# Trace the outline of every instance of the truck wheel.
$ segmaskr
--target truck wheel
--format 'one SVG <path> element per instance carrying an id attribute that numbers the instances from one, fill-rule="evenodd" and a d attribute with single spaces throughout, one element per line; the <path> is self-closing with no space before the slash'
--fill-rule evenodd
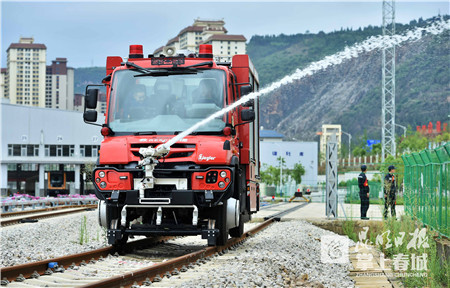
<path id="1" fill-rule="evenodd" d="M 223 201 L 223 205 L 217 206 L 217 213 L 218 211 L 216 222 L 216 227 L 220 232 L 216 239 L 216 245 L 220 246 L 225 245 L 228 239 L 227 218 L 227 201 Z"/>
<path id="2" fill-rule="evenodd" d="M 239 225 L 230 229 L 230 236 L 233 237 L 241 237 L 244 232 L 244 219 L 242 216 L 241 211 L 240 213 L 241 209 L 242 202 L 240 200 L 239 203 L 238 211 L 239 215 Z"/>
<path id="3" fill-rule="evenodd" d="M 229 232 L 229 233 L 231 237 L 235 237 L 237 238 L 242 236 L 244 232 L 244 223 L 242 215 L 240 215 L 239 220 L 239 225 L 236 227 L 230 229 Z"/>
<path id="4" fill-rule="evenodd" d="M 120 240 L 116 240 L 114 244 L 112 246 L 116 249 L 119 254 L 123 254 L 125 251 L 125 246 L 128 240 L 129 236 L 128 234 L 124 234 Z"/>

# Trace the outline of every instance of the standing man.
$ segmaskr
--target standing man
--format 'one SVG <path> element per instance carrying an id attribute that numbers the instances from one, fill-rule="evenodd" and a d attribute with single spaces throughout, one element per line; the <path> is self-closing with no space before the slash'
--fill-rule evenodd
<path id="1" fill-rule="evenodd" d="M 385 200 L 384 218 L 387 219 L 388 211 L 389 206 L 391 209 L 391 213 L 392 217 L 396 217 L 395 205 L 396 203 L 396 185 L 394 173 L 396 168 L 392 165 L 388 167 L 388 171 L 390 171 L 386 175 L 384 179 L 384 202 Z"/>
<path id="2" fill-rule="evenodd" d="M 369 191 L 370 189 L 368 184 L 368 180 L 365 174 L 367 170 L 367 166 L 362 164 L 361 168 L 361 172 L 362 171 L 358 177 L 358 185 L 360 190 L 359 193 L 361 201 L 361 205 L 360 209 L 361 217 L 362 220 L 366 220 L 370 219 L 367 216 L 367 211 L 369 207 Z"/>

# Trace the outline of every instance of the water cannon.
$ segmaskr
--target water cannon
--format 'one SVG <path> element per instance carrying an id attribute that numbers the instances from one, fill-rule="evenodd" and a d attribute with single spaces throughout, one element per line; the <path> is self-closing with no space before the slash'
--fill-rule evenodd
<path id="1" fill-rule="evenodd" d="M 154 148 L 150 146 L 151 147 L 145 148 L 140 148 L 139 153 L 145 158 L 156 158 L 165 157 L 170 151 L 170 147 L 166 147 L 166 145 L 165 144 L 161 144 Z"/>
<path id="2" fill-rule="evenodd" d="M 161 144 L 154 148 L 150 146 L 146 148 L 140 148 L 139 152 L 144 158 L 138 162 L 139 166 L 143 168 L 145 172 L 145 176 L 139 184 L 138 186 L 140 198 L 144 198 L 145 194 L 144 195 L 145 189 L 152 189 L 154 186 L 155 178 L 153 172 L 156 166 L 160 162 L 156 159 L 167 156 L 170 151 L 170 146 L 164 145 L 166 144 Z"/>

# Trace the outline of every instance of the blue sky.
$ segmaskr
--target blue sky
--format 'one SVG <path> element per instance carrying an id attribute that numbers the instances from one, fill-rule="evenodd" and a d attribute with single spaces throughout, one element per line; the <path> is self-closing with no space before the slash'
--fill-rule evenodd
<path id="1" fill-rule="evenodd" d="M 1 67 L 6 67 L 6 50 L 11 43 L 18 42 L 20 37 L 34 37 L 36 43 L 44 43 L 47 47 L 47 63 L 59 56 L 68 58 L 69 66 L 76 67 L 103 66 L 108 55 L 127 57 L 129 44 L 144 44 L 144 54 L 152 53 L 154 49 L 165 44 L 171 38 L 177 35 L 182 28 L 192 24 L 195 18 L 224 19 L 230 34 L 242 34 L 249 40 L 252 35 L 293 34 L 306 32 L 331 31 L 349 27 L 356 28 L 363 26 L 381 24 L 381 1 L 361 2 L 356 1 L 338 2 L 255 2 L 151 2 L 146 1 L 136 2 L 87 2 L 83 1 L 63 2 L 33 2 L 1 1 L 1 42 L 2 60 Z M 449 1 L 435 2 L 411 2 L 397 1 L 396 8 L 396 22 L 405 23 L 420 17 L 427 18 L 439 14 L 449 14 Z"/>

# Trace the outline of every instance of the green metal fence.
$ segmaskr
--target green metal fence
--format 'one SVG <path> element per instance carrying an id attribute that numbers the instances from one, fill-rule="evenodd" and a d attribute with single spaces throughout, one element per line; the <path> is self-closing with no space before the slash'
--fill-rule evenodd
<path id="1" fill-rule="evenodd" d="M 360 200 L 359 191 L 360 190 L 358 185 L 357 184 L 353 184 L 351 185 L 347 185 L 346 190 L 346 200 L 347 202 L 351 202 L 356 200 Z M 382 188 L 381 183 L 379 182 L 369 181 L 370 195 L 370 199 L 376 199 L 381 198 L 380 196 L 380 192 Z"/>
<path id="2" fill-rule="evenodd" d="M 446 144 L 435 149 L 427 149 L 418 153 L 414 153 L 401 156 L 405 165 L 404 188 L 405 212 L 420 220 L 425 224 L 433 228 L 449 238 L 450 234 L 448 225 L 450 216 L 449 205 L 450 175 L 450 144 L 448 141 Z"/>

